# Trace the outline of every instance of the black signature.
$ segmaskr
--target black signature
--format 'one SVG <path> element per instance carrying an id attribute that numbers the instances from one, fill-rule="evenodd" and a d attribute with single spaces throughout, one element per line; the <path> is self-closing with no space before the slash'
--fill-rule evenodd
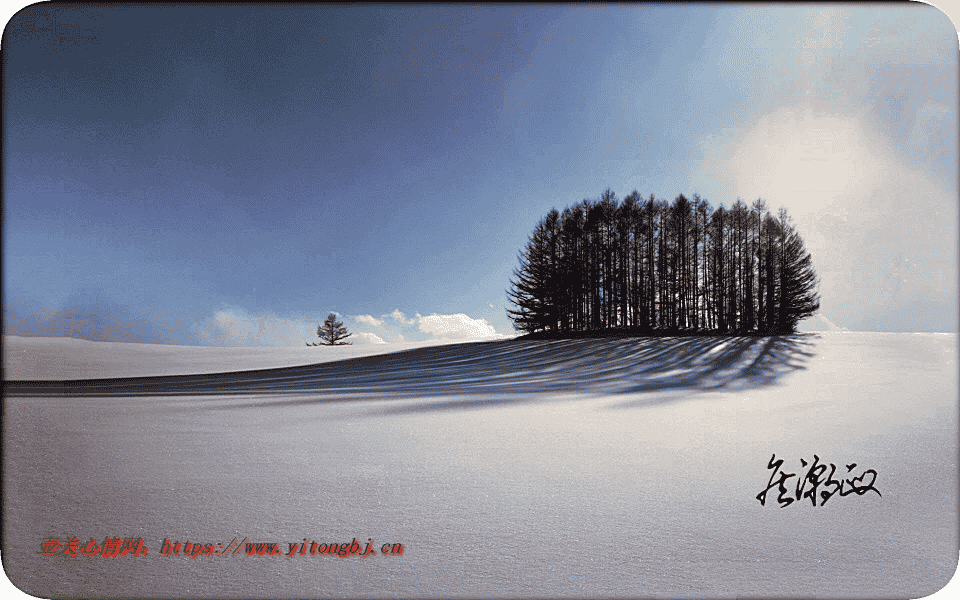
<path id="1" fill-rule="evenodd" d="M 787 473 L 780 470 L 784 460 L 777 460 L 774 453 L 766 468 L 774 470 L 766 488 L 755 497 L 765 506 L 767 492 L 776 486 L 780 489 L 777 500 L 782 508 L 808 497 L 814 506 L 817 506 L 818 491 L 821 499 L 820 506 L 825 505 L 827 501 L 835 495 L 846 496 L 854 493 L 861 496 L 871 491 L 882 497 L 879 491 L 874 486 L 878 473 L 872 469 L 865 470 L 860 476 L 847 479 L 834 479 L 837 467 L 830 462 L 829 474 L 824 476 L 828 469 L 826 464 L 820 464 L 818 455 L 814 455 L 814 461 L 807 471 L 806 475 L 797 480 L 794 497 L 787 496 L 789 490 L 785 484 L 786 480 L 797 475 L 796 473 Z M 856 467 L 856 462 L 846 465 L 848 474 Z M 808 463 L 801 458 L 802 467 L 807 467 Z M 777 471 L 781 474 L 777 480 Z"/>

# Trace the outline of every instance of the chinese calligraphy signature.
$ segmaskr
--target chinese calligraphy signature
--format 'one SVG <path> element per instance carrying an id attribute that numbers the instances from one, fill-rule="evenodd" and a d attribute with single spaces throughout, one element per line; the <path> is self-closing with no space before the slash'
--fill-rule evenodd
<path id="1" fill-rule="evenodd" d="M 794 473 L 788 473 L 780 469 L 784 461 L 773 454 L 766 468 L 773 470 L 766 488 L 756 496 L 762 506 L 765 504 L 767 493 L 776 486 L 779 492 L 777 499 L 782 509 L 794 502 L 809 498 L 815 507 L 819 498 L 821 507 L 834 495 L 847 496 L 854 493 L 861 496 L 871 491 L 882 497 L 879 491 L 874 487 L 877 477 L 877 472 L 869 468 L 860 475 L 844 479 L 835 479 L 836 467 L 833 463 L 829 463 L 829 474 L 827 464 L 821 464 L 818 456 L 814 454 L 814 460 L 803 476 L 798 478 L 792 494 L 785 481 L 798 475 Z M 846 465 L 848 475 L 856 466 L 856 462 Z M 807 468 L 809 463 L 801 458 L 802 467 Z"/>

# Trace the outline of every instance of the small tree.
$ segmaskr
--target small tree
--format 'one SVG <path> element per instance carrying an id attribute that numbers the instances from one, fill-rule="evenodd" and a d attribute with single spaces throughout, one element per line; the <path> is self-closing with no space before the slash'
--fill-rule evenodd
<path id="1" fill-rule="evenodd" d="M 324 341 L 326 345 L 348 345 L 351 343 L 339 341 L 352 335 L 343 325 L 343 323 L 336 320 L 336 314 L 330 313 L 322 325 L 318 326 L 317 335 Z"/>

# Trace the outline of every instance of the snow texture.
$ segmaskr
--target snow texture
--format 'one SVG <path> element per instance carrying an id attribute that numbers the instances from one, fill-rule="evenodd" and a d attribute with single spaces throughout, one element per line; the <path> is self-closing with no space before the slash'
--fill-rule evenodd
<path id="1" fill-rule="evenodd" d="M 5 338 L 4 369 L 19 380 L 4 382 L 5 516 L 4 565 L 12 582 L 39 596 L 501 597 L 923 597 L 943 587 L 955 573 L 958 554 L 957 487 L 957 335 L 828 332 L 779 337 L 699 337 L 545 341 L 499 341 L 411 347 L 378 355 L 384 346 L 317 348 L 201 348 L 83 342 L 78 340 Z M 247 557 L 177 560 L 157 554 L 163 538 L 224 542 L 245 536 L 257 541 L 352 540 L 404 543 L 403 558 L 332 559 Z M 836 497 L 820 507 L 803 500 L 781 509 L 773 491 L 763 507 L 756 497 L 768 485 L 772 454 L 793 474 L 814 460 L 876 471 L 876 493 Z M 56 536 L 144 536 L 152 552 L 138 561 L 70 559 L 69 566 L 37 554 L 41 539 Z"/>

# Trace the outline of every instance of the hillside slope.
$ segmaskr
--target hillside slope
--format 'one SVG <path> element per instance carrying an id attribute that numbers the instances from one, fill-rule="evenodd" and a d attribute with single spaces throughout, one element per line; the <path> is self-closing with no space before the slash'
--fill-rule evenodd
<path id="1" fill-rule="evenodd" d="M 6 385 L 4 404 L 4 564 L 12 581 L 42 597 L 92 596 L 479 597 L 922 597 L 942 587 L 955 572 L 958 554 L 957 335 L 838 332 L 773 338 L 678 338 L 461 344 L 260 372 Z M 357 540 L 405 544 L 403 557 L 170 557 L 158 553 L 164 539 L 229 543 L 233 538 L 281 544 Z M 152 553 L 136 559 L 64 559 L 39 556 L 42 539 L 70 537 L 143 537 Z M 782 461 L 787 499 L 813 465 L 834 465 L 847 490 L 815 505 L 805 496 L 781 508 L 776 478 L 762 506 L 758 497 L 772 482 L 771 456 Z"/>

